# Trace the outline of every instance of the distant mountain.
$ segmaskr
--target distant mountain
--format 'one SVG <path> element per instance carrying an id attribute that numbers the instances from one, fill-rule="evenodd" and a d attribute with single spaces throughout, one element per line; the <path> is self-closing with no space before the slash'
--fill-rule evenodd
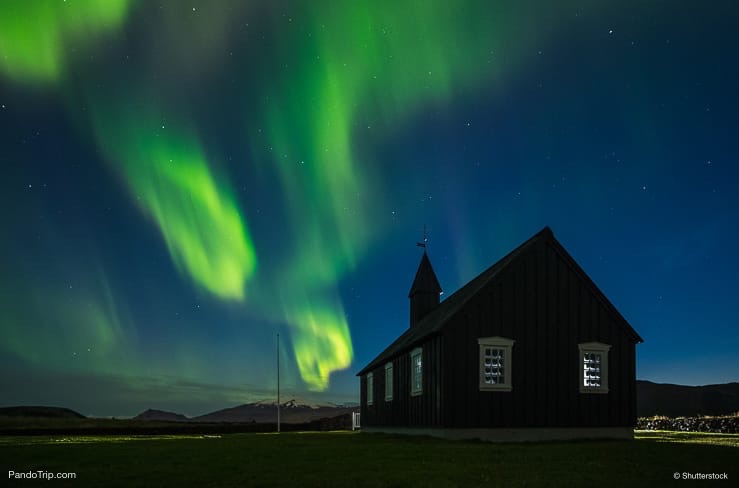
<path id="1" fill-rule="evenodd" d="M 659 415 L 671 417 L 686 417 L 704 415 L 727 415 L 739 412 L 739 382 L 699 386 L 690 386 L 654 383 L 649 381 L 637 380 L 637 417 L 648 417 Z M 220 410 L 188 419 L 185 415 L 165 411 L 149 409 L 136 416 L 133 420 L 148 420 L 182 422 L 237 422 L 272 423 L 276 422 L 276 403 L 256 402 Z M 300 403 L 293 399 L 281 405 L 281 421 L 285 423 L 305 423 L 322 419 L 338 417 L 359 410 L 357 405 L 309 405 Z M 68 408 L 37 406 L 16 406 L 12 407 L 0 407 L 0 417 L 55 418 L 82 419 L 86 417 Z"/>
<path id="2" fill-rule="evenodd" d="M 739 412 L 739 383 L 732 383 L 698 386 L 690 386 L 654 383 L 649 381 L 637 380 L 637 417 L 649 417 L 657 415 L 672 417 L 683 417 L 703 415 L 724 415 Z"/>
<path id="3" fill-rule="evenodd" d="M 199 422 L 254 422 L 259 423 L 276 422 L 277 413 L 276 404 L 272 403 L 257 402 L 238 406 L 221 410 L 190 419 Z M 356 411 L 358 407 L 338 406 L 315 406 L 300 404 L 293 400 L 281 404 L 280 414 L 283 423 L 302 423 L 320 419 L 334 417 Z"/>
<path id="4" fill-rule="evenodd" d="M 11 417 L 49 418 L 73 418 L 84 419 L 86 417 L 71 409 L 58 407 L 36 406 L 17 406 L 13 407 L 4 407 L 0 408 L 0 416 Z"/>
<path id="5" fill-rule="evenodd" d="M 133 418 L 132 420 L 153 421 L 162 421 L 185 422 L 190 421 L 187 417 L 181 414 L 174 413 L 165 411 L 152 409 L 148 409 Z"/>

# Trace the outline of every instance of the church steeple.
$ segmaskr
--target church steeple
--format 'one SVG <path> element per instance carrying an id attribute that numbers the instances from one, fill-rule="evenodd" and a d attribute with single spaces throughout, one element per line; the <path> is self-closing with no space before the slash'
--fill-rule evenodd
<path id="1" fill-rule="evenodd" d="M 410 305 L 410 327 L 415 326 L 426 315 L 440 303 L 440 295 L 442 290 L 425 250 L 425 249 L 409 293 Z"/>

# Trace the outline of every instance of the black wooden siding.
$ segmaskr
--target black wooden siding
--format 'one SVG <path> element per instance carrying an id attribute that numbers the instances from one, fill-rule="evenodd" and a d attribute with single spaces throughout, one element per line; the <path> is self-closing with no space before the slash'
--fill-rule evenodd
<path id="1" fill-rule="evenodd" d="M 443 330 L 445 369 L 444 426 L 459 428 L 482 427 L 522 427 L 631 426 L 635 424 L 635 345 L 605 306 L 561 257 L 556 249 L 546 242 L 539 242 L 507 268 L 504 273 L 484 288 L 454 316 Z M 500 336 L 516 340 L 512 350 L 512 392 L 479 391 L 479 354 L 478 337 Z M 579 393 L 579 343 L 596 341 L 612 345 L 609 355 L 609 394 Z"/>
<path id="2" fill-rule="evenodd" d="M 366 376 L 361 377 L 362 424 L 368 426 L 478 428 L 495 427 L 578 427 L 633 426 L 636 420 L 635 341 L 618 322 L 620 318 L 609 310 L 556 246 L 543 239 L 517 258 L 451 317 L 441 331 L 423 344 L 423 394 L 415 397 L 410 396 L 410 349 L 393 358 L 395 395 L 390 403 L 384 400 L 385 364 L 374 369 L 374 405 L 366 406 Z M 512 392 L 479 391 L 479 337 L 502 336 L 516 341 L 512 349 Z M 608 356 L 609 394 L 579 393 L 580 368 L 578 342 L 602 342 L 612 346 Z"/>
<path id="3" fill-rule="evenodd" d="M 410 356 L 411 349 L 393 358 L 394 392 L 392 401 L 385 401 L 385 364 L 380 365 L 372 371 L 374 376 L 374 405 L 367 405 L 366 375 L 361 377 L 361 421 L 364 426 L 399 426 L 424 427 L 441 426 L 443 389 L 442 372 L 443 350 L 440 336 L 430 337 L 422 346 L 422 394 L 411 397 L 410 390 L 411 367 Z"/>

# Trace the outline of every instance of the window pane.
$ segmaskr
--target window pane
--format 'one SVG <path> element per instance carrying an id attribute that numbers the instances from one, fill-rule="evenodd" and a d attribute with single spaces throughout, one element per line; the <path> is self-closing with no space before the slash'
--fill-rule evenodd
<path id="1" fill-rule="evenodd" d="M 391 399 L 393 395 L 393 369 L 391 365 L 385 369 L 385 395 L 386 399 Z"/>
<path id="2" fill-rule="evenodd" d="M 496 385 L 505 384 L 504 368 L 505 348 L 495 347 L 483 347 L 483 356 L 482 360 L 483 372 L 483 383 L 485 384 Z"/>
<path id="3" fill-rule="evenodd" d="M 412 374 L 412 392 L 420 392 L 422 389 L 422 355 L 420 352 L 412 356 L 412 363 L 413 367 Z"/>
<path id="4" fill-rule="evenodd" d="M 601 387 L 601 373 L 602 353 L 583 353 L 583 385 L 586 387 Z"/>

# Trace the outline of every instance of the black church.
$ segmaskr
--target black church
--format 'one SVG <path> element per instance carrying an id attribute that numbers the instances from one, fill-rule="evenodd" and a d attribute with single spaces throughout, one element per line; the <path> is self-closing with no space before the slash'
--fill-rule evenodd
<path id="1" fill-rule="evenodd" d="M 447 438 L 475 438 L 503 441 L 591 438 L 632 438 L 636 417 L 635 345 L 643 340 L 622 316 L 546 227 L 440 303 L 441 288 L 425 249 L 410 291 L 410 327 L 360 372 L 362 427 L 367 431 L 432 435 Z"/>

